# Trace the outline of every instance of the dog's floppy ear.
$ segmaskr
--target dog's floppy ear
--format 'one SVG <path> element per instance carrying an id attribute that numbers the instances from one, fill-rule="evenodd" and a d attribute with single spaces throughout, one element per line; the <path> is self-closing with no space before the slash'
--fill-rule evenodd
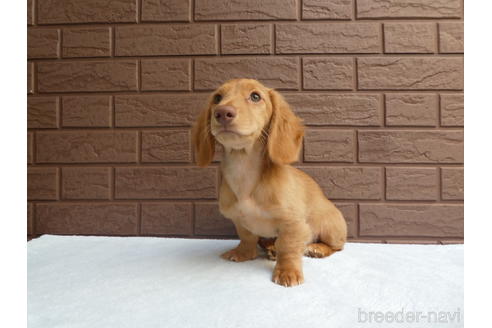
<path id="1" fill-rule="evenodd" d="M 210 164 L 214 156 L 215 150 L 215 139 L 211 133 L 210 121 L 211 111 L 211 105 L 209 105 L 208 108 L 204 109 L 200 114 L 192 130 L 192 140 L 195 151 L 196 162 L 199 166 L 204 167 Z"/>
<path id="2" fill-rule="evenodd" d="M 269 93 L 270 99 L 272 106 L 272 116 L 270 122 L 268 137 L 267 148 L 268 154 L 272 162 L 279 164 L 288 164 L 297 160 L 301 146 L 303 135 L 304 137 L 304 128 L 301 121 L 292 111 L 290 107 L 282 96 L 276 90 L 270 90 Z"/>

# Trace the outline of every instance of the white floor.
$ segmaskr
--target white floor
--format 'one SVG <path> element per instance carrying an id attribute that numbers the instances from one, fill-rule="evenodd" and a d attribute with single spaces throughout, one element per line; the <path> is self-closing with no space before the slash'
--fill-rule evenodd
<path id="1" fill-rule="evenodd" d="M 304 258 L 305 285 L 287 289 L 269 281 L 274 263 L 262 258 L 242 263 L 228 262 L 219 258 L 219 254 L 235 246 L 238 241 L 173 239 L 167 238 L 45 236 L 28 242 L 28 327 L 143 327 L 262 327 L 463 327 L 463 245 L 421 245 L 347 244 L 345 250 L 324 259 Z"/>

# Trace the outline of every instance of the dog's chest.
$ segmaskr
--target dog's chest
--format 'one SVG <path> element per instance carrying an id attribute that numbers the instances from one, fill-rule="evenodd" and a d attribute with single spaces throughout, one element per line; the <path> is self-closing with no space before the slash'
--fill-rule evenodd
<path id="1" fill-rule="evenodd" d="M 270 213 L 254 200 L 250 198 L 239 200 L 231 205 L 223 214 L 239 222 L 242 226 L 256 235 L 266 237 L 275 237 L 277 234 L 276 226 L 273 218 Z"/>
<path id="2" fill-rule="evenodd" d="M 268 237 L 272 237 L 276 236 L 276 229 L 272 215 L 264 204 L 258 200 L 259 196 L 253 194 L 259 180 L 259 173 L 258 162 L 245 161 L 239 162 L 236 161 L 232 167 L 225 163 L 223 166 L 223 177 L 227 182 L 227 186 L 234 195 L 234 200 L 225 204 L 221 204 L 221 211 L 223 215 L 234 220 L 253 233 L 260 236 Z"/>
<path id="3" fill-rule="evenodd" d="M 238 200 L 239 199 L 244 199 L 249 198 L 260 178 L 260 159 L 255 156 L 246 156 L 240 153 L 240 154 L 229 155 L 228 159 L 221 163 L 222 169 L 223 177 L 227 182 L 230 188 Z"/>

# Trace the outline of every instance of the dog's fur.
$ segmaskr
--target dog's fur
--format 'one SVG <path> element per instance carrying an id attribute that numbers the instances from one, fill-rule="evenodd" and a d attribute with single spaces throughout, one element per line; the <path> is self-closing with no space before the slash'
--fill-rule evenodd
<path id="1" fill-rule="evenodd" d="M 346 240 L 346 223 L 341 213 L 325 196 L 316 182 L 305 173 L 289 165 L 297 160 L 301 146 L 304 130 L 301 120 L 294 114 L 284 99 L 277 91 L 267 88 L 257 81 L 249 79 L 238 79 L 229 81 L 221 86 L 211 95 L 207 108 L 201 112 L 193 129 L 193 140 L 198 166 L 208 166 L 213 159 L 216 141 L 223 145 L 224 151 L 221 163 L 221 182 L 219 199 L 220 213 L 233 221 L 240 239 L 239 246 L 223 254 L 223 258 L 233 261 L 243 261 L 255 259 L 257 255 L 257 245 L 259 237 L 276 237 L 275 246 L 277 262 L 273 274 L 273 281 L 284 286 L 291 286 L 300 284 L 304 281 L 302 269 L 302 254 L 314 257 L 324 257 L 342 249 Z M 215 117 L 215 109 L 219 106 L 232 106 L 236 111 L 236 115 L 229 125 L 220 124 Z M 255 102 L 251 97 L 252 91 L 261 95 L 261 101 Z M 218 104 L 213 103 L 216 95 L 223 97 Z"/>

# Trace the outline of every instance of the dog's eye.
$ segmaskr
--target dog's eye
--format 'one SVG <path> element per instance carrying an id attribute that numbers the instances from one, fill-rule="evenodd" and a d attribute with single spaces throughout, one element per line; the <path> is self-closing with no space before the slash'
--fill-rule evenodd
<path id="1" fill-rule="evenodd" d="M 215 104 L 219 104 L 221 102 L 222 98 L 223 97 L 219 94 L 216 94 L 213 99 L 213 101 Z"/>
<path id="2" fill-rule="evenodd" d="M 256 92 L 252 92 L 250 96 L 250 99 L 254 102 L 259 102 L 261 100 L 261 96 Z"/>

